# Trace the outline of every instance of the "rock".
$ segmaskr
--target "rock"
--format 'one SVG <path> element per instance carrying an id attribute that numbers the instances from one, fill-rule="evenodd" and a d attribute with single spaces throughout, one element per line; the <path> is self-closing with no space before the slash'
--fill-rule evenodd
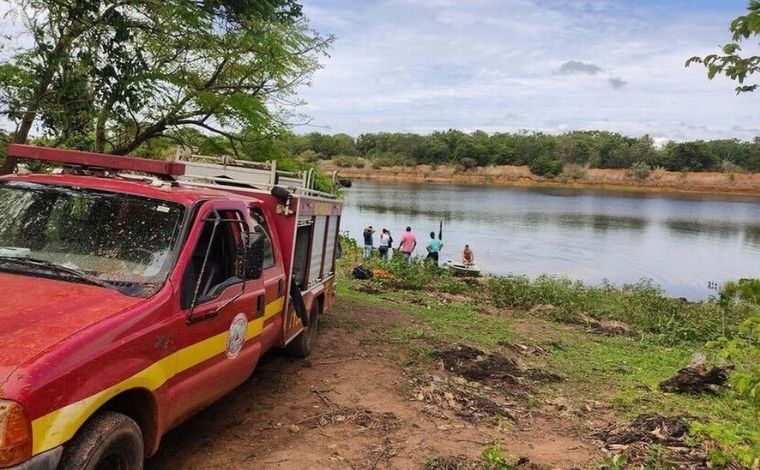
<path id="1" fill-rule="evenodd" d="M 299 426 L 295 424 L 290 424 L 292 425 L 288 426 L 288 431 L 295 434 L 296 432 L 297 434 L 300 430 L 300 428 Z"/>
<path id="2" fill-rule="evenodd" d="M 662 381 L 659 385 L 661 391 L 675 393 L 691 393 L 695 394 L 712 393 L 716 392 L 727 380 L 730 371 L 734 369 L 734 365 L 715 366 L 709 369 L 702 363 L 695 364 L 679 370 L 675 376 Z"/>

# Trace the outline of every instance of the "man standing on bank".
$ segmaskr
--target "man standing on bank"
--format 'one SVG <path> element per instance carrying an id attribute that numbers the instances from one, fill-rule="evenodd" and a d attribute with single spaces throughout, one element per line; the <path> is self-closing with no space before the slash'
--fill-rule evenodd
<path id="1" fill-rule="evenodd" d="M 400 250 L 403 256 L 403 260 L 405 264 L 409 264 L 412 253 L 417 245 L 417 241 L 415 236 L 412 231 L 411 227 L 406 227 L 406 230 L 402 236 L 398 249 Z"/>
<path id="2" fill-rule="evenodd" d="M 364 245 L 363 258 L 367 259 L 371 257 L 372 253 L 373 245 L 373 238 L 374 230 L 371 225 L 364 229 L 363 235 L 364 241 Z"/>
<path id="3" fill-rule="evenodd" d="M 436 266 L 438 266 L 439 260 L 439 253 L 443 246 L 441 241 L 435 237 L 435 232 L 430 232 L 430 239 L 427 248 L 428 253 L 427 260 L 434 262 Z"/>

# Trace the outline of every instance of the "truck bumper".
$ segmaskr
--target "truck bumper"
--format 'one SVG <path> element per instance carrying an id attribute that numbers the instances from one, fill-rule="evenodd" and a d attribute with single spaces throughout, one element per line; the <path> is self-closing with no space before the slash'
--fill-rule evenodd
<path id="1" fill-rule="evenodd" d="M 36 455 L 27 461 L 15 466 L 3 470 L 55 470 L 59 464 L 63 450 L 63 446 L 60 446 Z"/>

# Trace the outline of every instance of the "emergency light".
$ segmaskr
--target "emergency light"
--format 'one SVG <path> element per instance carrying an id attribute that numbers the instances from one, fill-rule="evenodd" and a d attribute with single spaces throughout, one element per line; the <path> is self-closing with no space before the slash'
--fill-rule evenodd
<path id="1" fill-rule="evenodd" d="M 170 177 L 181 176 L 185 174 L 185 164 L 175 161 L 171 162 L 88 152 L 41 147 L 32 145 L 10 144 L 8 148 L 7 155 L 11 157 L 80 166 L 86 168 L 141 172 L 157 176 Z"/>

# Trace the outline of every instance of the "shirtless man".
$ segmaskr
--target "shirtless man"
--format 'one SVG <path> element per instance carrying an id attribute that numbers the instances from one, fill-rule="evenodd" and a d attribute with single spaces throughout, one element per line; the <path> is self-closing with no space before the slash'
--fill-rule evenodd
<path id="1" fill-rule="evenodd" d="M 468 244 L 466 244 L 463 251 L 462 256 L 463 264 L 467 265 L 471 265 L 474 264 L 474 253 L 470 248 Z"/>

